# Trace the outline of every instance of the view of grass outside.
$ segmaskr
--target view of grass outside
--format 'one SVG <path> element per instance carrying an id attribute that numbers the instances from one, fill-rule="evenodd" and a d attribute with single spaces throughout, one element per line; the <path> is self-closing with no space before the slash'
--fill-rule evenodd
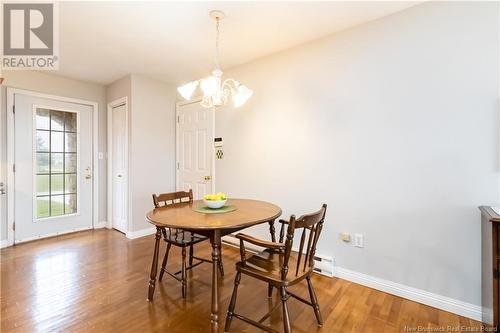
<path id="1" fill-rule="evenodd" d="M 77 203 L 77 164 L 77 152 L 76 113 L 43 109 L 36 109 L 36 137 L 36 177 L 35 183 L 36 199 L 36 217 L 41 218 L 76 213 Z"/>

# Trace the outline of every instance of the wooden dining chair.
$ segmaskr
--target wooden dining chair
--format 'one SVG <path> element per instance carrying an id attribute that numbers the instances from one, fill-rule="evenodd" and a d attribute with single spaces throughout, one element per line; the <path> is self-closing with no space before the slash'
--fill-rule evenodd
<path id="1" fill-rule="evenodd" d="M 165 227 L 161 230 L 163 238 L 167 245 L 160 272 L 159 281 L 162 281 L 164 273 L 166 273 L 182 283 L 182 297 L 185 298 L 187 293 L 187 271 L 205 262 L 212 263 L 212 261 L 207 259 L 194 256 L 194 245 L 209 238 L 186 230 Z M 191 189 L 189 192 L 182 191 L 170 193 L 165 193 L 157 195 L 153 193 L 153 201 L 155 208 L 166 207 L 193 202 L 193 194 Z M 168 271 L 166 267 L 170 250 L 172 245 L 176 246 L 181 248 L 182 257 L 181 262 L 181 270 L 174 273 Z M 218 267 L 222 277 L 224 274 L 222 257 L 221 255 Z M 188 267 L 186 261 L 186 248 L 189 247 L 189 256 Z M 198 262 L 193 263 L 195 258 Z"/>
<path id="2" fill-rule="evenodd" d="M 261 240 L 241 233 L 237 234 L 236 238 L 240 239 L 240 249 L 241 261 L 236 264 L 237 273 L 235 278 L 234 287 L 227 314 L 224 332 L 229 332 L 231 322 L 234 317 L 268 332 L 278 333 L 277 331 L 262 324 L 280 304 L 280 302 L 258 321 L 249 318 L 234 312 L 236 303 L 238 288 L 242 273 L 249 276 L 268 283 L 268 296 L 272 296 L 272 291 L 275 286 L 280 292 L 284 326 L 284 333 L 292 333 L 292 329 L 287 304 L 288 299 L 292 297 L 312 307 L 315 314 L 318 326 L 322 326 L 322 319 L 316 295 L 311 280 L 311 275 L 313 271 L 316 246 L 323 226 L 327 205 L 323 204 L 321 209 L 314 213 L 304 215 L 297 219 L 292 215 L 289 221 L 280 220 L 281 225 L 279 243 Z M 307 281 L 310 300 L 305 299 L 288 291 L 287 288 L 305 280 Z M 262 252 L 246 259 L 245 242 L 267 248 Z M 298 252 L 292 252 L 292 247 L 294 235 L 297 229 L 302 229 Z M 286 239 L 284 239 L 285 224 L 287 226 Z M 307 237 L 307 242 L 304 256 L 304 246 Z"/>

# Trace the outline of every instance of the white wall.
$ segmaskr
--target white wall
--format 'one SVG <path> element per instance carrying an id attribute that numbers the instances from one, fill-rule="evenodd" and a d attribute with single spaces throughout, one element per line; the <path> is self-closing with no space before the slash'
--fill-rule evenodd
<path id="1" fill-rule="evenodd" d="M 131 96 L 132 82 L 131 84 L 132 76 L 128 75 L 120 79 L 107 86 L 106 87 L 106 99 L 108 104 L 121 98 L 126 97 L 128 102 L 131 103 Z"/>
<path id="2" fill-rule="evenodd" d="M 7 127 L 6 96 L 6 89 L 4 86 L 0 86 L 0 162 L 0 182 L 3 182 L 6 190 L 9 190 L 7 182 L 6 183 L 7 177 L 7 135 L 6 131 Z M 8 227 L 7 222 L 7 195 L 0 195 L 0 247 L 7 246 L 7 231 Z"/>
<path id="3" fill-rule="evenodd" d="M 145 219 L 146 213 L 152 209 L 152 193 L 175 192 L 175 104 L 176 100 L 175 87 L 156 80 L 150 79 L 140 75 L 129 75 L 109 85 L 106 90 L 108 103 L 123 97 L 127 97 L 129 105 L 129 187 L 130 191 L 129 232 L 134 232 L 153 227 Z"/>
<path id="4" fill-rule="evenodd" d="M 145 219 L 145 215 L 153 206 L 151 194 L 155 193 L 170 192 L 175 191 L 175 103 L 176 99 L 175 88 L 170 85 L 138 75 L 132 75 L 132 95 L 130 129 L 131 133 L 130 140 L 130 157 L 129 161 L 130 173 L 130 183 L 132 211 L 131 216 L 131 231 L 136 231 L 152 227 Z"/>
<path id="5" fill-rule="evenodd" d="M 318 252 L 333 256 L 338 266 L 471 303 L 480 305 L 480 219 L 477 205 L 499 205 L 498 126 L 499 58 L 498 3 L 434 2 L 420 5 L 399 13 L 317 41 L 238 67 L 226 73 L 254 89 L 254 97 L 241 109 L 226 108 L 216 112 L 216 135 L 224 138 L 224 159 L 216 162 L 217 191 L 224 191 L 233 197 L 251 197 L 272 201 L 283 208 L 284 216 L 317 210 L 324 201 L 329 205 L 326 222 Z M 365 237 L 365 247 L 360 249 L 341 242 L 337 235 L 342 231 L 362 233 Z M 267 227 L 253 232 L 268 237 Z"/>
<path id="6" fill-rule="evenodd" d="M 101 85 L 97 84 L 79 81 L 55 75 L 50 73 L 30 71 L 5 71 L 1 74 L 6 78 L 1 89 L 2 93 L 2 97 L 0 105 L 1 113 L 2 133 L 1 137 L 2 151 L 2 177 L 6 179 L 6 142 L 7 140 L 5 128 L 6 118 L 6 100 L 5 95 L 6 87 L 10 87 L 34 91 L 54 95 L 81 99 L 98 102 L 98 146 L 99 152 L 106 153 L 106 104 L 105 87 Z M 99 221 L 106 221 L 106 159 L 99 160 L 98 178 L 99 176 L 99 186 L 98 190 L 99 196 Z M 7 238 L 7 231 L 6 218 L 2 218 L 2 223 L 0 231 L 2 240 Z"/>

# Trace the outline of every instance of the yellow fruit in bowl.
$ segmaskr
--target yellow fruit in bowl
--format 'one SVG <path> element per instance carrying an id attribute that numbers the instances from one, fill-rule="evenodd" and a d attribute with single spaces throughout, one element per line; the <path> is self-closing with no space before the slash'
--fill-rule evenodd
<path id="1" fill-rule="evenodd" d="M 221 192 L 214 194 L 208 194 L 204 196 L 204 199 L 208 201 L 217 201 L 226 200 L 227 198 L 226 194 Z"/>
<path id="2" fill-rule="evenodd" d="M 224 206 L 227 200 L 226 194 L 221 192 L 214 194 L 208 194 L 203 197 L 204 199 L 204 203 L 210 208 L 216 209 Z"/>

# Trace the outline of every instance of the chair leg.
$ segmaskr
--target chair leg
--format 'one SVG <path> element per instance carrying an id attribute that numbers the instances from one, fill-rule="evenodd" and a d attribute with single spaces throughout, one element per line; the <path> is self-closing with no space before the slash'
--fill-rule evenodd
<path id="1" fill-rule="evenodd" d="M 222 251 L 220 251 L 218 267 L 219 271 L 221 276 L 224 276 L 223 259 L 222 258 Z"/>
<path id="2" fill-rule="evenodd" d="M 309 275 L 306 279 L 308 284 L 308 286 L 311 302 L 313 305 L 314 312 L 317 320 L 318 326 L 320 326 L 321 327 L 323 323 L 321 314 L 319 306 L 317 299 L 311 280 L 311 279 Z"/>
<path id="3" fill-rule="evenodd" d="M 182 289 L 182 298 L 185 298 L 186 296 L 187 290 L 186 271 L 186 247 L 183 246 L 182 249 L 181 277 Z"/>
<path id="4" fill-rule="evenodd" d="M 189 266 L 192 266 L 193 264 L 193 257 L 194 253 L 193 255 L 194 250 L 193 249 L 193 245 L 190 245 L 189 252 Z"/>
<path id="5" fill-rule="evenodd" d="M 280 292 L 282 303 L 283 312 L 284 332 L 287 333 L 291 333 L 292 331 L 291 325 L 290 322 L 289 313 L 287 303 L 287 298 L 286 291 L 285 287 L 280 287 Z"/>
<path id="6" fill-rule="evenodd" d="M 230 327 L 235 307 L 237 295 L 237 292 L 241 277 L 241 273 L 237 272 L 235 279 L 233 292 L 232 295 L 228 309 L 226 319 L 225 325 L 224 332 L 229 332 Z"/>
<path id="7" fill-rule="evenodd" d="M 270 284 L 268 284 L 268 298 L 272 298 L 273 286 Z"/>
<path id="8" fill-rule="evenodd" d="M 167 262 L 169 253 L 171 246 L 171 244 L 169 243 L 167 243 L 167 246 L 165 254 L 163 259 L 161 268 L 160 270 L 159 281 L 162 281 L 163 276 L 166 269 Z"/>

